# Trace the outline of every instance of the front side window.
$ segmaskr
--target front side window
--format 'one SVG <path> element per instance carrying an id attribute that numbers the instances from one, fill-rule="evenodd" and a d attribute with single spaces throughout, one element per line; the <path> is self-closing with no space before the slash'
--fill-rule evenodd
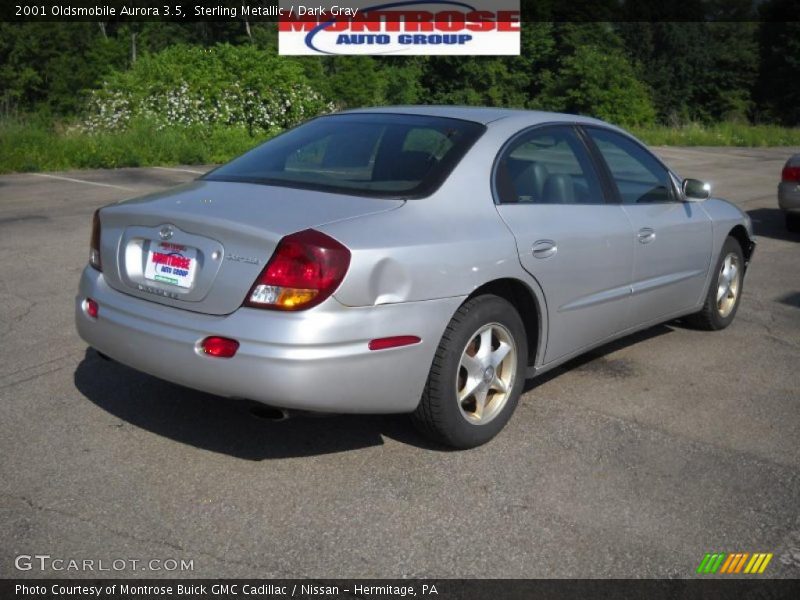
<path id="1" fill-rule="evenodd" d="M 570 127 L 550 127 L 542 129 L 535 129 L 519 138 L 506 149 L 498 162 L 496 174 L 496 185 L 500 203 L 512 204 L 604 204 L 604 199 L 601 187 L 582 142 Z"/>
<path id="2" fill-rule="evenodd" d="M 620 134 L 603 129 L 587 128 L 588 133 L 605 161 L 618 190 L 623 204 L 639 204 L 672 202 L 676 200 L 669 172 L 655 157 L 635 142 Z"/>
<path id="3" fill-rule="evenodd" d="M 416 197 L 428 195 L 440 185 L 471 146 L 486 129 L 482 124 L 457 119 L 399 114 L 354 113 L 320 117 L 276 137 L 207 175 L 205 179 L 215 181 L 237 181 L 381 197 Z"/>

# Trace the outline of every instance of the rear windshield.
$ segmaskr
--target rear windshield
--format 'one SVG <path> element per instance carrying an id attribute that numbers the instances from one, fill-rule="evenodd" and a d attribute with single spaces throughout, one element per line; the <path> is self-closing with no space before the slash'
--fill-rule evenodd
<path id="1" fill-rule="evenodd" d="M 412 115 L 384 114 L 343 114 L 319 117 L 272 139 L 205 176 L 205 180 L 257 183 L 379 197 L 419 197 L 428 195 L 438 188 L 469 148 L 486 129 L 477 123 L 455 119 Z"/>

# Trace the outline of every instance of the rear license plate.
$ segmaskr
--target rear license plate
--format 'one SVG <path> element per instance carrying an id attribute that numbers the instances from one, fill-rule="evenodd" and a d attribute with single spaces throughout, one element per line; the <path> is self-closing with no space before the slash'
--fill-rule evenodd
<path id="1" fill-rule="evenodd" d="M 146 279 L 183 288 L 188 288 L 192 286 L 197 268 L 197 249 L 185 246 L 171 243 L 152 241 L 149 246 L 144 275 Z"/>

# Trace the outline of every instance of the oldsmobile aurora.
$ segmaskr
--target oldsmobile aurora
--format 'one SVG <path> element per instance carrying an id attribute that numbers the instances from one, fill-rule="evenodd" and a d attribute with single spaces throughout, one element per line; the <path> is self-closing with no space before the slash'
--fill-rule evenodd
<path id="1" fill-rule="evenodd" d="M 94 214 L 89 263 L 83 273 L 76 302 L 76 326 L 83 339 L 101 353 L 145 373 L 222 396 L 252 399 L 273 407 L 344 413 L 411 413 L 416 424 L 433 439 L 462 449 L 485 443 L 501 430 L 515 409 L 524 381 L 610 340 L 680 316 L 701 328 L 715 331 L 730 325 L 740 303 L 744 273 L 754 248 L 751 220 L 733 204 L 709 196 L 709 187 L 698 180 L 681 179 L 632 136 L 599 120 L 563 114 L 479 108 L 402 107 L 365 109 L 316 118 L 269 141 L 195 181 L 176 188 L 102 208 Z"/>

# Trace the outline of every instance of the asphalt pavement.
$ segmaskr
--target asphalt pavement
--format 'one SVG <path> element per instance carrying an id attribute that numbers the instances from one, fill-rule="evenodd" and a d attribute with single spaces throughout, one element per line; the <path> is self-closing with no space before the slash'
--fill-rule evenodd
<path id="1" fill-rule="evenodd" d="M 0 577 L 162 577 L 691 577 L 707 552 L 774 552 L 764 577 L 800 577 L 800 235 L 787 233 L 775 199 L 782 162 L 797 149 L 665 148 L 656 150 L 682 174 L 712 181 L 715 193 L 736 202 L 752 216 L 759 244 L 745 282 L 743 301 L 733 326 L 719 333 L 699 332 L 677 323 L 664 324 L 597 350 L 531 382 L 511 423 L 494 442 L 472 451 L 454 452 L 433 447 L 416 434 L 404 417 L 306 417 L 275 423 L 253 413 L 253 405 L 188 390 L 103 360 L 79 339 L 73 326 L 73 297 L 87 258 L 90 216 L 98 206 L 184 182 L 203 172 L 202 166 L 0 175 Z M 126 561 L 123 570 L 107 572 L 18 569 L 20 556 L 44 554 L 62 560 Z M 191 562 L 192 570 L 167 570 L 170 560 Z"/>

